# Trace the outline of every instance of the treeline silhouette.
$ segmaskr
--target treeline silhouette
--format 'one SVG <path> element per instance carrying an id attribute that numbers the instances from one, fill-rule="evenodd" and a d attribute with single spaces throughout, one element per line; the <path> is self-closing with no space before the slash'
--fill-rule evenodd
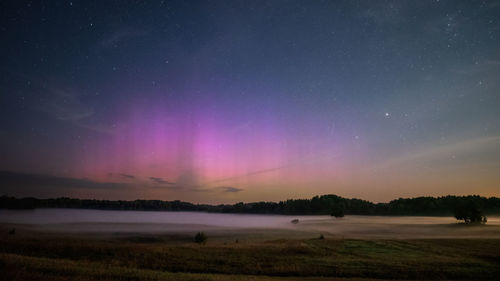
<path id="1" fill-rule="evenodd" d="M 143 200 L 127 201 L 118 200 L 112 201 L 108 200 L 76 199 L 66 197 L 51 199 L 23 198 L 17 198 L 5 196 L 0 196 L 0 208 L 7 209 L 61 208 L 99 209 L 104 210 L 135 210 L 158 211 L 197 211 L 221 213 L 275 214 L 304 215 L 330 215 L 333 210 L 341 209 L 347 215 L 420 215 L 424 216 L 437 215 L 453 215 L 454 210 L 457 206 L 471 202 L 480 208 L 485 215 L 500 214 L 500 198 L 492 197 L 488 198 L 479 196 L 453 196 L 433 197 L 401 198 L 385 203 L 373 203 L 365 200 L 344 198 L 336 195 L 323 195 L 307 199 L 294 199 L 278 202 L 260 202 L 212 205 L 204 204 L 196 204 L 180 201 Z"/>

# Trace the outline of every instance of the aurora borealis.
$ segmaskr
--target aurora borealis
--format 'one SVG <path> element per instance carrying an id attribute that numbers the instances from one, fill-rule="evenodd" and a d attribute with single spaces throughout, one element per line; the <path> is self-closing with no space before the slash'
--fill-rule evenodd
<path id="1" fill-rule="evenodd" d="M 2 65 L 1 70 L 0 181 L 0 193 L 14 196 L 181 200 L 206 203 L 224 203 L 310 197 L 329 193 L 383 202 L 398 197 L 477 194 L 487 196 L 500 196 L 500 5 L 497 1 L 8 1 L 1 4 Z"/>

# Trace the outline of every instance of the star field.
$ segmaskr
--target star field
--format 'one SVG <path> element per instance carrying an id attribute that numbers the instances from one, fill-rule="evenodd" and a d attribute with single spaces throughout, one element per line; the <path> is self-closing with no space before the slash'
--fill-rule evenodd
<path id="1" fill-rule="evenodd" d="M 296 198 L 329 193 L 378 201 L 407 196 L 461 194 L 499 196 L 500 144 L 500 1 L 265 1 L 6 1 L 1 4 L 0 32 L 3 39 L 1 50 L 0 145 L 0 170 L 29 175 L 33 174 L 87 181 L 85 185 L 21 183 L 16 186 L 3 184 L 0 193 L 18 196 L 103 198 L 114 199 L 159 198 L 211 203 Z"/>

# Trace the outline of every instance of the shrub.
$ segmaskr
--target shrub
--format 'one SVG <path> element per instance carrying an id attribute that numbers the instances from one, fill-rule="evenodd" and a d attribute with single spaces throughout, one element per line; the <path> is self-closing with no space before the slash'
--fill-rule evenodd
<path id="1" fill-rule="evenodd" d="M 203 233 L 205 232 L 199 232 L 195 235 L 194 240 L 195 242 L 199 244 L 205 244 L 207 240 L 207 236 Z"/>
<path id="2" fill-rule="evenodd" d="M 332 216 L 333 216 L 337 218 L 344 217 L 344 212 L 343 208 L 339 207 L 341 206 L 337 206 L 332 209 L 331 217 Z"/>
<path id="3" fill-rule="evenodd" d="M 455 206 L 454 215 L 457 220 L 463 220 L 466 224 L 473 223 L 481 223 L 483 224 L 487 222 L 487 218 L 483 214 L 478 205 L 471 201 L 467 201 L 469 202 L 462 202 Z"/>

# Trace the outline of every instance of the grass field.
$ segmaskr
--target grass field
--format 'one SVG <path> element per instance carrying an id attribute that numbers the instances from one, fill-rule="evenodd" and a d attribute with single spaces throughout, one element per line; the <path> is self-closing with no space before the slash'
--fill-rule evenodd
<path id="1" fill-rule="evenodd" d="M 345 280 L 399 279 L 434 280 L 493 280 L 500 275 L 500 239 L 430 239 L 408 240 L 368 240 L 329 238 L 321 239 L 317 237 L 264 240 L 232 240 L 230 235 L 210 240 L 204 245 L 192 243 L 192 237 L 187 235 L 162 235 L 103 237 L 70 236 L 61 234 L 39 235 L 33 233 L 26 235 L 16 233 L 16 235 L 1 234 L 0 239 L 0 271 L 5 280 Z"/>

